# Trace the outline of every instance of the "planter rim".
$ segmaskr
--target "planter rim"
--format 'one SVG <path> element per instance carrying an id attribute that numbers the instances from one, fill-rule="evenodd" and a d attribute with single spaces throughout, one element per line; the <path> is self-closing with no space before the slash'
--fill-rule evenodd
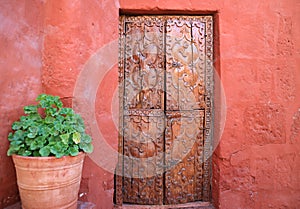
<path id="1" fill-rule="evenodd" d="M 47 160 L 55 158 L 58 159 L 68 158 L 71 157 L 71 158 L 73 157 L 77 157 L 81 155 L 86 155 L 86 153 L 81 151 L 81 152 L 78 153 L 78 155 L 74 156 L 69 155 L 63 156 L 59 158 L 57 158 L 54 156 L 43 157 L 29 156 L 25 156 L 14 154 L 11 156 L 14 158 L 31 159 L 36 159 L 43 160 L 41 159 Z"/>

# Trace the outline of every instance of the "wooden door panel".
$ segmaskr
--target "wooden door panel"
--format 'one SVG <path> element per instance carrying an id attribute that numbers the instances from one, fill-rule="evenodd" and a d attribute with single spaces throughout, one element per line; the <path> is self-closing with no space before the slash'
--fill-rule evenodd
<path id="1" fill-rule="evenodd" d="M 145 29 L 144 44 L 144 53 L 141 61 L 142 65 L 141 72 L 141 76 L 143 91 L 141 96 L 143 101 L 142 108 L 147 109 L 163 109 L 164 107 L 164 53 L 164 22 L 161 20 L 146 19 L 145 24 Z"/>
<path id="2" fill-rule="evenodd" d="M 124 102 L 125 100 L 124 109 L 130 109 L 134 108 L 138 106 L 140 102 L 138 96 L 142 89 L 140 78 L 140 72 L 141 70 L 139 53 L 143 48 L 144 23 L 138 22 L 134 24 L 125 22 L 125 26 L 126 30 L 125 34 L 125 60 L 126 58 L 125 65 L 125 81 Z"/>
<path id="3" fill-rule="evenodd" d="M 131 17 L 133 19 L 128 19 L 125 23 L 126 27 L 125 36 L 126 47 L 125 56 L 126 61 L 125 64 L 125 102 L 124 109 L 162 109 L 164 106 L 163 93 L 164 95 L 164 26 L 163 21 L 149 18 L 149 19 Z"/>
<path id="4" fill-rule="evenodd" d="M 144 204 L 162 204 L 163 200 L 163 177 L 162 173 L 163 163 L 163 146 L 164 141 L 163 137 L 164 129 L 163 111 L 164 107 L 164 26 L 163 21 L 155 18 L 131 17 L 125 20 L 125 59 L 124 116 L 124 132 L 123 136 L 124 156 L 124 177 L 123 181 L 124 197 L 124 202 Z"/>
<path id="5" fill-rule="evenodd" d="M 205 59 L 204 55 L 205 49 L 205 23 L 201 23 L 188 19 L 171 18 L 167 20 L 166 31 L 166 78 L 167 110 L 185 110 L 200 109 L 205 106 L 204 97 L 205 93 L 204 86 L 204 71 L 205 65 L 204 63 Z"/>
<path id="6" fill-rule="evenodd" d="M 124 192 L 124 202 L 146 204 L 162 204 L 163 200 L 163 178 L 162 174 L 163 158 L 162 151 L 163 153 L 163 143 L 164 127 L 163 112 L 150 110 L 151 111 L 136 111 L 129 110 L 124 117 L 124 163 Z"/>
<path id="7" fill-rule="evenodd" d="M 166 118 L 165 151 L 166 155 L 165 162 L 167 167 L 165 175 L 165 200 L 166 204 L 184 203 L 199 200 L 201 199 L 202 191 L 201 192 L 202 184 L 202 176 L 203 172 L 202 168 L 203 156 L 203 125 L 204 111 L 184 111 L 179 112 L 171 111 L 167 111 Z"/>
<path id="8" fill-rule="evenodd" d="M 192 60 L 191 39 L 191 26 L 189 21 L 179 20 L 171 18 L 167 20 L 166 33 L 166 86 L 167 110 L 178 110 L 183 108 L 184 104 L 187 104 L 186 108 L 190 109 L 190 103 L 186 100 L 190 99 L 188 95 L 190 91 L 189 91 L 187 86 L 185 86 L 186 78 L 191 79 L 192 75 L 187 76 L 185 72 L 189 72 Z"/>

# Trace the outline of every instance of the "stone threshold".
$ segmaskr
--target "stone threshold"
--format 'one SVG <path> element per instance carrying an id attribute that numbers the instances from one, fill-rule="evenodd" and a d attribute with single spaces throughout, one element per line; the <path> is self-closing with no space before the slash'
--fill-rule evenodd
<path id="1" fill-rule="evenodd" d="M 213 205 L 211 203 L 207 202 L 194 202 L 190 203 L 181 204 L 171 205 L 138 205 L 124 204 L 121 206 L 114 205 L 114 209 L 214 209 Z"/>

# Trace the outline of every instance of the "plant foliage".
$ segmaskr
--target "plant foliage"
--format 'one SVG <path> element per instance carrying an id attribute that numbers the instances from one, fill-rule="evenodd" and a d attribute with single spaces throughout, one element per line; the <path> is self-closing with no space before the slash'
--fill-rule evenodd
<path id="1" fill-rule="evenodd" d="M 25 116 L 21 116 L 20 119 L 12 124 L 13 132 L 9 133 L 8 138 L 10 145 L 6 155 L 10 156 L 14 154 L 25 156 L 55 156 L 58 158 L 69 155 L 76 156 L 81 151 L 88 153 L 93 152 L 92 140 L 90 136 L 86 134 L 83 120 L 81 116 L 75 113 L 73 109 L 63 107 L 63 104 L 58 96 L 54 96 L 45 94 L 40 94 L 37 98 L 38 104 L 36 105 L 25 106 L 24 109 Z"/>

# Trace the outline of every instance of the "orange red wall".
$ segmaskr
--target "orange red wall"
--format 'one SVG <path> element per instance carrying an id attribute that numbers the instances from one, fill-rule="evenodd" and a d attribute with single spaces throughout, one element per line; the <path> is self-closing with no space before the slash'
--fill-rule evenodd
<path id="1" fill-rule="evenodd" d="M 6 153 L 8 146 L 7 134 L 11 129 L 11 125 L 15 120 L 19 118 L 22 113 L 22 105 L 29 105 L 42 90 L 42 85 L 41 81 L 42 69 L 43 17 L 44 19 L 43 8 L 43 4 L 38 1 L 6 1 L 1 1 L 0 6 L 0 127 L 0 209 L 15 202 L 19 199 L 17 189 L 14 170 L 11 158 L 7 157 Z"/>
<path id="2" fill-rule="evenodd" d="M 222 209 L 241 208 L 300 208 L 300 146 L 300 44 L 300 3 L 296 0 L 246 0 L 242 1 L 230 0 L 222 1 L 176 0 L 87 0 L 83 1 L 65 0 L 2 0 L 0 6 L 0 64 L 1 68 L 0 93 L 0 125 L 0 209 L 18 201 L 15 175 L 11 159 L 5 155 L 8 147 L 7 135 L 13 121 L 19 117 L 22 112 L 22 106 L 32 103 L 38 93 L 45 92 L 61 96 L 66 105 L 71 106 L 77 80 L 87 63 L 102 47 L 118 39 L 118 24 L 119 8 L 124 12 L 161 14 L 170 12 L 184 14 L 215 14 L 215 54 L 216 64 L 226 96 L 226 116 L 225 127 L 219 144 L 213 157 L 213 198 L 215 206 Z M 113 148 L 117 147 L 117 131 L 113 120 L 116 109 L 113 101 L 118 80 L 117 65 L 108 70 L 96 94 L 95 111 L 96 120 L 107 143 Z M 105 170 L 91 158 L 86 159 L 80 193 L 81 200 L 93 202 L 100 208 L 111 208 L 113 204 L 113 174 Z M 105 159 L 111 167 L 115 166 L 115 160 Z M 106 152 L 100 148 L 96 149 L 94 155 Z M 87 121 L 88 130 L 92 125 Z M 106 70 L 99 67 L 99 72 Z"/>

